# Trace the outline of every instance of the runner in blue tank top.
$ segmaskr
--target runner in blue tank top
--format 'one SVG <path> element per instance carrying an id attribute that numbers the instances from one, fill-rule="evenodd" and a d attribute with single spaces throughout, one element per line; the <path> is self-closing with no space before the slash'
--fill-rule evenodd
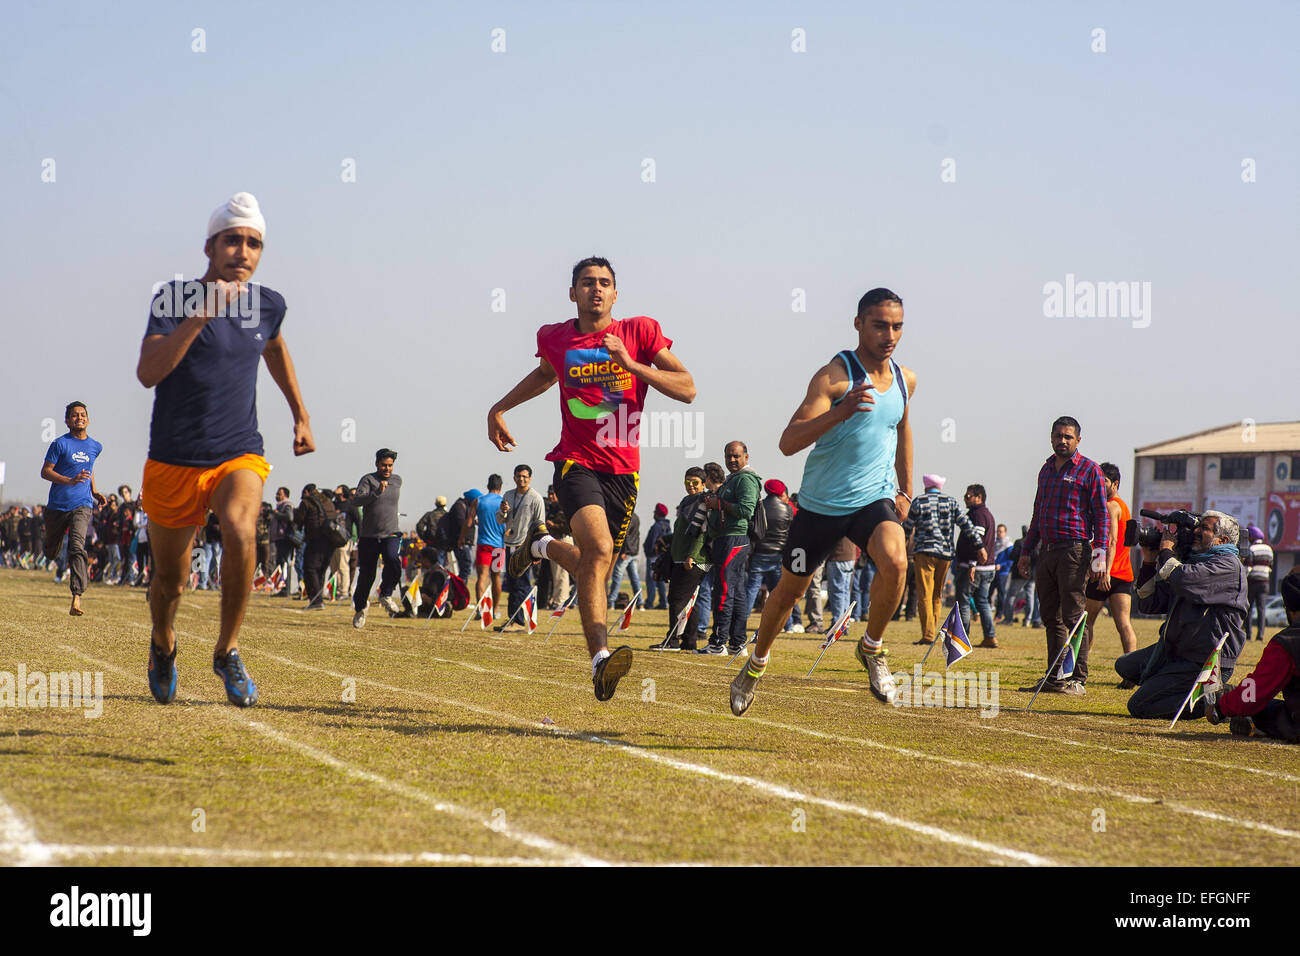
<path id="1" fill-rule="evenodd" d="M 916 384 L 916 374 L 892 360 L 904 326 L 902 300 L 888 289 L 876 288 L 863 295 L 852 323 L 859 336 L 856 349 L 842 351 L 813 375 L 805 397 L 781 437 L 780 449 L 787 457 L 816 443 L 807 459 L 799 495 L 799 509 L 788 532 L 781 580 L 766 602 L 753 654 L 730 685 L 731 712 L 740 717 L 748 709 L 776 638 L 796 602 L 804 594 L 813 573 L 843 537 L 849 537 L 870 556 L 878 570 L 871 585 L 867 630 L 855 647 L 858 658 L 868 672 L 872 693 L 881 701 L 892 702 L 897 692 L 882 643 L 886 627 L 904 592 L 907 562 L 905 536 L 901 525 L 911 501 L 913 446 L 908 412 Z"/>

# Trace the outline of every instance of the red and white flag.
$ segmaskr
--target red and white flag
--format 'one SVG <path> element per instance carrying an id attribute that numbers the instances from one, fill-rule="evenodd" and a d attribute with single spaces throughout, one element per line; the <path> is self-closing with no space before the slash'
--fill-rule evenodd
<path id="1" fill-rule="evenodd" d="M 568 600 L 560 606 L 551 611 L 551 617 L 556 618 L 562 618 L 565 614 L 574 604 L 577 598 L 577 590 L 575 586 Z"/>
<path id="2" fill-rule="evenodd" d="M 683 634 L 699 594 L 700 587 L 698 584 L 690 598 L 687 604 L 679 615 L 669 636 L 669 638 Z"/>
<path id="3" fill-rule="evenodd" d="M 528 634 L 532 634 L 537 628 L 536 588 L 524 601 L 523 609 L 527 631 Z"/>
<path id="4" fill-rule="evenodd" d="M 634 611 L 641 599 L 641 594 L 639 591 L 628 603 L 618 626 L 618 630 L 624 631 L 629 629 Z"/>
<path id="5" fill-rule="evenodd" d="M 435 613 L 441 614 L 448 596 L 450 587 L 450 576 L 447 580 L 433 605 Z"/>
<path id="6" fill-rule="evenodd" d="M 493 605 L 492 598 L 490 593 L 485 593 L 478 604 L 477 611 L 480 621 L 481 628 L 485 630 L 489 628 L 493 621 Z"/>

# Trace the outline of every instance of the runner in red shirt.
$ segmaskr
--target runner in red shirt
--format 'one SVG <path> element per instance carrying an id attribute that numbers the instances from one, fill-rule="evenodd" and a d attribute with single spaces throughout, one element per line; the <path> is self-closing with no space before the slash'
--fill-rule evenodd
<path id="1" fill-rule="evenodd" d="M 559 384 L 562 429 L 559 443 L 546 459 L 555 463 L 554 488 L 573 532 L 574 545 L 554 539 L 542 523 L 531 529 L 525 543 L 511 556 L 510 575 L 520 577 L 532 561 L 553 560 L 574 576 L 579 591 L 578 605 L 592 665 L 596 699 L 608 700 L 631 665 L 632 650 L 624 645 L 611 654 L 606 644 L 606 599 L 603 583 L 623 542 L 638 490 L 640 420 L 648 386 L 684 403 L 693 402 L 696 392 L 692 376 L 670 350 L 673 342 L 665 337 L 656 320 L 643 316 L 617 320 L 610 317 L 617 295 L 614 271 L 608 260 L 594 256 L 575 264 L 569 296 L 577 306 L 578 318 L 541 327 L 537 335 L 538 365 L 488 412 L 488 439 L 502 452 L 516 445 L 506 427 L 504 413 Z"/>

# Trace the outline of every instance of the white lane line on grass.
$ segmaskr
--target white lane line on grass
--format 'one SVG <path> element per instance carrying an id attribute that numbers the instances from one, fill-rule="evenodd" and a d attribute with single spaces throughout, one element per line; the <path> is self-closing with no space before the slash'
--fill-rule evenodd
<path id="1" fill-rule="evenodd" d="M 547 725 L 541 725 L 530 719 L 463 701 L 375 681 L 362 677 L 357 681 L 392 692 L 405 694 L 541 730 L 549 734 L 613 747 L 623 752 L 689 773 L 755 789 L 777 799 L 814 804 L 845 813 L 854 814 L 926 837 L 988 854 L 993 857 L 1031 865 L 1056 865 L 1054 861 L 1039 855 L 983 841 L 851 803 L 816 796 L 764 780 L 720 771 L 708 766 L 666 757 L 637 746 Z M 297 661 L 263 650 L 258 654 L 295 668 L 342 679 L 349 675 Z M 529 679 L 481 668 L 477 670 L 523 680 Z M 430 658 L 445 663 L 460 663 Z"/>
<path id="2" fill-rule="evenodd" d="M 535 857 L 493 857 L 432 852 L 390 853 L 349 853 L 303 850 L 269 850 L 170 846 L 45 844 L 46 849 L 54 856 L 65 859 L 123 856 L 178 857 L 214 862 L 249 862 L 332 863 L 344 865 L 456 865 L 549 867 L 570 865 L 558 859 Z"/>
<path id="3" fill-rule="evenodd" d="M 1102 786 L 1077 783 L 1010 766 L 969 761 L 885 743 L 865 738 L 853 737 L 755 717 L 745 717 L 749 722 L 827 740 L 888 751 L 903 756 L 935 762 L 980 773 L 989 772 L 1014 776 L 1073 792 L 1096 794 L 1135 804 L 1162 808 L 1177 813 L 1228 824 L 1291 839 L 1300 839 L 1300 832 L 1249 819 L 1235 817 L 1153 797 L 1129 793 Z M 467 662 L 425 655 L 423 659 L 434 662 L 450 664 L 474 671 L 519 680 L 523 680 L 576 689 L 562 681 L 546 678 L 518 675 Z M 654 705 L 706 716 L 719 716 L 714 712 L 658 699 Z M 261 651 L 273 658 L 295 666 L 316 669 Z M 404 689 L 375 684 L 391 690 Z M 322 671 L 341 678 L 341 674 Z"/>
<path id="4" fill-rule="evenodd" d="M 921 720 L 945 720 L 952 726 L 996 733 L 1012 734 L 1064 745 L 1158 761 L 1171 760 L 1229 771 L 1240 772 L 1291 782 L 1300 782 L 1300 776 L 1268 769 L 1169 753 L 1164 750 L 1138 750 L 1061 737 L 1055 737 L 997 725 L 988 720 L 966 721 L 953 714 L 934 709 L 924 714 L 896 708 L 896 716 Z M 771 696 L 802 703 L 828 704 L 832 702 L 781 691 L 771 691 Z M 516 648 L 495 643 L 482 643 L 477 646 L 496 651 L 529 653 L 533 656 L 548 656 L 529 648 Z M 1153 733 L 1150 739 L 1157 746 L 1198 746 L 1193 742 L 1173 739 Z M 835 688 L 809 684 L 807 690 L 843 693 L 865 694 L 865 688 Z M 1108 725 L 1127 732 L 1143 729 L 1140 725 L 1108 720 Z M 655 659 L 699 667 L 710 667 L 707 663 L 685 661 L 666 655 Z M 321 639 L 355 647 L 369 646 L 342 639 L 316 634 Z M 424 656 L 389 648 L 373 648 L 396 654 L 404 654 L 418 658 Z M 1252 746 L 1287 746 L 1279 742 L 1252 741 Z M 706 683 L 694 677 L 679 677 L 700 686 Z M 1091 726 L 1080 730 L 1093 730 Z"/>
<path id="5" fill-rule="evenodd" d="M 421 803 L 440 813 L 478 824 L 495 833 L 536 850 L 552 853 L 571 864 L 589 866 L 609 865 L 603 860 L 589 856 L 563 844 L 497 821 L 464 807 L 442 800 L 414 787 L 392 780 L 336 757 L 232 710 L 214 710 L 210 713 L 243 725 L 286 747 L 349 776 L 372 784 L 411 801 Z M 79 656 L 103 668 L 128 678 L 136 676 L 122 668 L 96 658 L 73 646 L 59 645 L 61 649 Z M 188 638 L 203 641 L 198 635 L 184 634 Z"/>
<path id="6" fill-rule="evenodd" d="M 34 831 L 22 818 L 17 811 L 0 797 L 0 861 L 9 865 L 26 866 L 43 866 L 52 862 L 53 854 L 50 847 L 39 840 Z"/>

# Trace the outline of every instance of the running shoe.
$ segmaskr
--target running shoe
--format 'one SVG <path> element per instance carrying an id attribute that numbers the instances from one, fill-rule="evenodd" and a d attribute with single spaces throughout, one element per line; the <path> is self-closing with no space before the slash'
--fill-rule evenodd
<path id="1" fill-rule="evenodd" d="M 630 671 L 633 655 L 631 648 L 627 646 L 620 646 L 597 665 L 593 679 L 595 694 L 597 701 L 607 701 L 612 697 L 620 679 Z"/>
<path id="2" fill-rule="evenodd" d="M 380 595 L 379 603 L 391 614 L 395 616 L 402 613 L 403 608 L 391 594 L 390 595 Z"/>
<path id="3" fill-rule="evenodd" d="M 765 668 L 756 666 L 751 659 L 743 663 L 741 669 L 731 683 L 730 690 L 730 705 L 733 714 L 738 717 L 743 716 L 753 702 L 756 686 L 763 673 Z"/>
<path id="4" fill-rule="evenodd" d="M 507 567 L 508 574 L 514 578 L 522 577 L 534 561 L 532 553 L 532 545 L 543 536 L 548 533 L 547 526 L 543 523 L 536 523 L 529 531 L 524 541 L 510 556 Z"/>
<path id="5" fill-rule="evenodd" d="M 222 678 L 229 702 L 240 707 L 249 707 L 257 702 L 258 692 L 255 684 L 247 672 L 237 649 L 233 649 L 223 655 L 213 655 L 213 672 Z"/>
<path id="6" fill-rule="evenodd" d="M 170 703 L 174 698 L 177 690 L 176 645 L 170 655 L 162 655 L 155 644 L 150 639 L 147 673 L 148 684 L 152 694 L 159 703 L 164 704 Z"/>
<path id="7" fill-rule="evenodd" d="M 726 646 L 723 644 L 716 644 L 710 641 L 704 645 L 706 646 L 697 649 L 695 653 L 700 654 L 714 656 L 720 656 L 726 654 Z"/>
<path id="8" fill-rule="evenodd" d="M 863 647 L 861 641 L 855 643 L 855 652 L 859 661 L 868 672 L 871 692 L 881 701 L 892 704 L 896 696 L 896 685 L 887 660 L 887 651 L 883 649 L 874 654 L 867 653 Z"/>

